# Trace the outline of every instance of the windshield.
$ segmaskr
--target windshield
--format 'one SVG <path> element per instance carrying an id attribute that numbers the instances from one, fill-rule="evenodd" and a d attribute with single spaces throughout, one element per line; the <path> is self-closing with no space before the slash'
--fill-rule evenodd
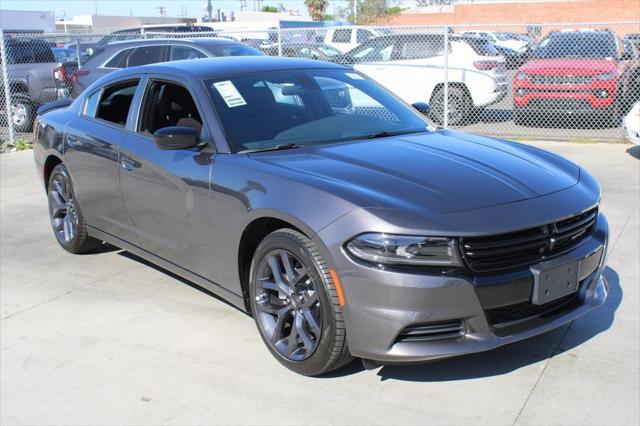
<path id="1" fill-rule="evenodd" d="M 381 87 L 352 70 L 330 69 L 298 69 L 283 71 L 273 71 L 205 81 L 213 103 L 233 152 L 267 149 L 292 144 L 296 146 L 309 145 L 426 131 L 429 125 L 416 111 L 402 103 Z"/>
<path id="2" fill-rule="evenodd" d="M 550 36 L 541 42 L 538 48 L 535 52 L 535 56 L 539 58 L 612 58 L 617 57 L 615 38 L 608 34 L 571 33 L 569 34 L 558 34 Z"/>

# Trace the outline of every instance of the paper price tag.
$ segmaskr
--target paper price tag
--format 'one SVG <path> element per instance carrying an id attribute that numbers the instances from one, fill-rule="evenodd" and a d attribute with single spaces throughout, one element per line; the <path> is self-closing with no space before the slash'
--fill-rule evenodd
<path id="1" fill-rule="evenodd" d="M 246 105 L 248 105 L 244 99 L 232 82 L 228 80 L 226 81 L 217 82 L 213 84 L 216 89 L 222 97 L 226 104 L 230 108 Z"/>

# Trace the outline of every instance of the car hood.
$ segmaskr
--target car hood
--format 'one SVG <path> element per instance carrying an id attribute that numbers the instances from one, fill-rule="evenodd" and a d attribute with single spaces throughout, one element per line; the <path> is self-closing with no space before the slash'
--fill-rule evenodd
<path id="1" fill-rule="evenodd" d="M 580 169 L 572 163 L 548 152 L 520 144 L 445 130 L 433 132 L 290 150 L 250 154 L 251 158 L 270 168 L 269 172 L 279 174 L 334 194 L 360 207 L 377 207 L 446 213 L 457 212 L 534 198 L 565 189 L 576 184 L 580 177 Z"/>
<path id="2" fill-rule="evenodd" d="M 519 69 L 525 73 L 540 74 L 573 74 L 592 75 L 611 72 L 617 70 L 617 62 L 613 60 L 603 59 L 591 59 L 585 58 L 581 59 L 569 58 L 563 59 L 556 58 L 552 59 L 532 59 Z"/>

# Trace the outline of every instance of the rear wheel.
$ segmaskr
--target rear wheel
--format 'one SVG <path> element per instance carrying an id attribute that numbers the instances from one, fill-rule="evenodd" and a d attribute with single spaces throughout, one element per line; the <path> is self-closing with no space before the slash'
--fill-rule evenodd
<path id="1" fill-rule="evenodd" d="M 311 376 L 322 374 L 339 368 L 351 361 L 346 342 L 346 332 L 336 290 L 326 263 L 315 243 L 299 232 L 289 229 L 281 229 L 270 234 L 261 242 L 254 255 L 251 270 L 250 293 L 252 310 L 260 335 L 274 357 L 286 367 L 300 374 Z"/>
<path id="2" fill-rule="evenodd" d="M 76 254 L 84 253 L 93 250 L 102 244 L 102 242 L 89 236 L 87 230 L 87 226 L 74 194 L 73 188 L 70 177 L 66 168 L 63 164 L 58 164 L 51 173 L 48 185 L 48 196 L 49 212 L 54 234 L 58 242 L 66 251 Z"/>
<path id="3" fill-rule="evenodd" d="M 450 87 L 448 89 L 448 125 L 453 126 L 462 125 L 467 118 L 469 117 L 473 110 L 473 102 L 470 96 L 466 90 L 460 87 Z M 432 95 L 430 102 L 432 107 L 431 114 L 431 118 L 440 125 L 444 124 L 444 110 L 445 100 L 444 86 L 439 86 Z"/>

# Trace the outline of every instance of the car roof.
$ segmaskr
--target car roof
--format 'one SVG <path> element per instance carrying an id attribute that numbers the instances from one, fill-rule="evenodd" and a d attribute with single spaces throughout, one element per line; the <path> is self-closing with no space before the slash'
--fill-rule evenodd
<path id="1" fill-rule="evenodd" d="M 395 39 L 402 40 L 420 38 L 436 38 L 434 37 L 444 38 L 444 35 L 441 33 L 432 32 L 434 33 L 403 33 L 387 34 L 371 38 L 366 41 L 372 40 L 376 40 Z"/>
<path id="2" fill-rule="evenodd" d="M 116 47 L 120 48 L 125 47 L 132 47 L 153 44 L 174 44 L 178 43 L 204 45 L 217 45 L 240 44 L 238 41 L 227 38 L 220 38 L 209 37 L 205 38 L 160 38 L 140 39 L 116 41 L 109 43 L 106 48 L 111 48 Z"/>
<path id="3" fill-rule="evenodd" d="M 159 63 L 129 68 L 113 73 L 114 75 L 123 76 L 130 74 L 151 73 L 166 73 L 178 75 L 188 75 L 200 79 L 206 79 L 261 72 L 301 69 L 351 69 L 342 65 L 321 61 L 305 59 L 264 56 L 230 56 L 228 57 L 206 58 L 195 60 L 184 60 Z"/>

